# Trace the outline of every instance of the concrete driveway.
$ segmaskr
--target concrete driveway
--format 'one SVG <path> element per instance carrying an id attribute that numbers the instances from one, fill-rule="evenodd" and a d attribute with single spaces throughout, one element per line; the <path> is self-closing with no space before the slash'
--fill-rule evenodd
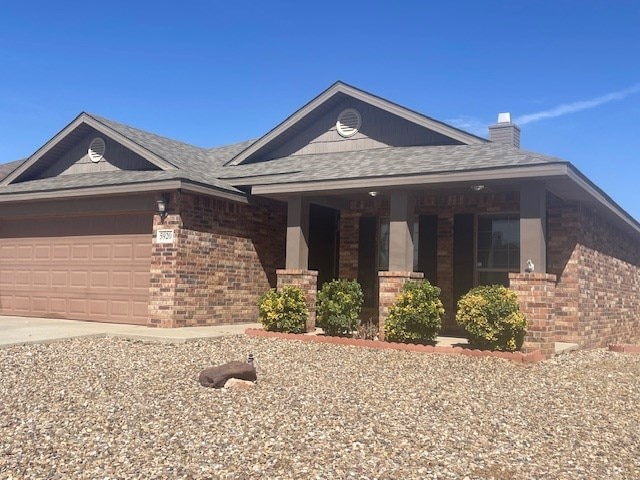
<path id="1" fill-rule="evenodd" d="M 148 341 L 175 343 L 182 343 L 199 339 L 242 334 L 246 328 L 259 328 L 260 324 L 256 323 L 250 324 L 176 328 L 170 329 L 151 328 L 137 325 L 127 325 L 44 318 L 34 318 L 11 316 L 0 316 L 0 347 L 33 343 L 48 343 L 72 338 L 89 337 L 117 337 Z"/>

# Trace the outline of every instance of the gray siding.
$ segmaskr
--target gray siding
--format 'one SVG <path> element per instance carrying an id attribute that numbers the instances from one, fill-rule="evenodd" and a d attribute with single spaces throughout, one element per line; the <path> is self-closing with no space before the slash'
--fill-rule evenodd
<path id="1" fill-rule="evenodd" d="M 99 133 L 91 133 L 84 138 L 36 176 L 35 178 L 46 178 L 61 175 L 104 172 L 122 170 L 158 170 L 158 168 L 137 154 L 118 143 Z M 92 162 L 88 155 L 88 149 L 90 142 L 97 136 L 104 138 L 106 146 L 104 158 L 96 163 Z"/>
<path id="2" fill-rule="evenodd" d="M 392 146 L 445 145 L 458 145 L 460 142 L 428 129 L 405 120 L 397 116 L 365 103 L 354 99 L 349 99 L 330 110 L 311 126 L 297 134 L 284 143 L 267 153 L 261 160 L 265 160 L 292 155 L 314 154 L 373 149 Z M 343 109 L 352 107 L 358 110 L 362 117 L 362 124 L 358 133 L 351 137 L 345 138 L 339 135 L 336 129 L 336 121 L 339 114 Z"/>

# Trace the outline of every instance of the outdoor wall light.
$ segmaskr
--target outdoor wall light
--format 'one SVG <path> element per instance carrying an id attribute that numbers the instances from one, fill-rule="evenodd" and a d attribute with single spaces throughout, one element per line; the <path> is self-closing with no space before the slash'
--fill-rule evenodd
<path id="1" fill-rule="evenodd" d="M 163 222 L 167 215 L 168 198 L 164 195 L 162 195 L 158 198 L 157 203 L 157 213 L 161 218 Z"/>
<path id="2" fill-rule="evenodd" d="M 480 184 L 476 184 L 478 185 L 473 185 L 472 184 L 471 189 L 476 192 L 480 192 L 480 191 L 484 190 L 485 186 Z"/>
<path id="3" fill-rule="evenodd" d="M 370 196 L 375 198 L 378 194 L 378 192 L 376 191 L 371 191 L 367 193 L 370 195 Z"/>

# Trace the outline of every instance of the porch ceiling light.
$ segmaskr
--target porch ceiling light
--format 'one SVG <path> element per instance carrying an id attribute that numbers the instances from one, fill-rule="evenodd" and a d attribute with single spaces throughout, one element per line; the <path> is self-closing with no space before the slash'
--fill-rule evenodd
<path id="1" fill-rule="evenodd" d="M 471 185 L 471 189 L 476 192 L 480 192 L 480 191 L 484 190 L 485 186 L 481 184 Z"/>
<path id="2" fill-rule="evenodd" d="M 370 196 L 375 198 L 378 194 L 380 192 L 376 191 L 371 191 L 367 193 L 370 195 Z"/>

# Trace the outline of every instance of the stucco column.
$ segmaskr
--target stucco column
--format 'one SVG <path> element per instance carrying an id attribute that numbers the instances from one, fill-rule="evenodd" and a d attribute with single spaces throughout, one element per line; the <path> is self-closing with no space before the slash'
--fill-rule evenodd
<path id="1" fill-rule="evenodd" d="M 546 249 L 546 190 L 544 184 L 539 182 L 529 182 L 522 185 L 520 191 L 520 239 L 521 243 L 520 252 L 520 273 L 527 272 L 527 264 L 529 260 L 534 263 L 535 273 L 547 274 Z"/>
<path id="2" fill-rule="evenodd" d="M 286 260 L 285 264 L 287 270 L 307 270 L 308 266 L 309 246 L 308 248 L 309 226 L 309 201 L 305 199 L 300 195 L 297 195 L 288 199 L 287 224 L 286 249 Z"/>
<path id="3" fill-rule="evenodd" d="M 412 235 L 414 219 L 415 199 L 405 191 L 396 191 L 391 194 L 390 201 L 390 219 L 389 242 L 389 271 L 409 272 L 413 272 L 413 240 Z"/>

